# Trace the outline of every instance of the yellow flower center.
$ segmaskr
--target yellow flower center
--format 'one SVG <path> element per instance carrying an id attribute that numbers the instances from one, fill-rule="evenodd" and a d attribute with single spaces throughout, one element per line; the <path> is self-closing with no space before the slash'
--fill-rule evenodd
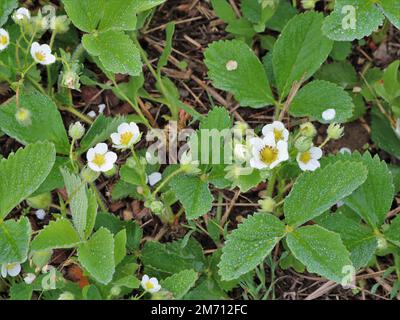
<path id="1" fill-rule="evenodd" d="M 269 165 L 270 164 L 276 161 L 278 157 L 278 150 L 274 148 L 268 146 L 263 148 L 260 153 L 260 157 L 263 162 Z"/>
<path id="2" fill-rule="evenodd" d="M 6 267 L 8 271 L 9 271 L 15 268 L 17 264 L 15 263 L 11 264 L 8 264 Z"/>
<path id="3" fill-rule="evenodd" d="M 283 140 L 283 135 L 281 130 L 274 129 L 275 142 L 276 141 Z"/>
<path id="4" fill-rule="evenodd" d="M 152 284 L 150 281 L 148 283 L 147 281 L 145 285 L 147 290 L 150 290 L 154 288 L 153 282 Z"/>
<path id="5" fill-rule="evenodd" d="M 131 132 L 125 132 L 121 134 L 120 139 L 121 145 L 128 146 L 133 136 L 133 133 Z"/>
<path id="6" fill-rule="evenodd" d="M 0 44 L 3 45 L 7 45 L 8 43 L 8 37 L 4 36 L 6 35 L 1 35 L 3 36 L 0 36 Z"/>
<path id="7" fill-rule="evenodd" d="M 41 52 L 39 51 L 35 53 L 35 55 L 36 59 L 42 62 L 45 60 L 45 55 Z"/>
<path id="8" fill-rule="evenodd" d="M 309 151 L 305 151 L 307 152 L 302 153 L 300 157 L 300 161 L 306 164 L 312 159 L 311 154 Z"/>
<path id="9" fill-rule="evenodd" d="M 92 162 L 98 166 L 99 167 L 103 166 L 105 164 L 106 160 L 104 155 L 102 154 L 95 154 L 95 156 Z"/>

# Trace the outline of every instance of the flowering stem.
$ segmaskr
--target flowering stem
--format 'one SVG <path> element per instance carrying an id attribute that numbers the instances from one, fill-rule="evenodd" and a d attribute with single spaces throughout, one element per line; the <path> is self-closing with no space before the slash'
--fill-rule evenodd
<path id="1" fill-rule="evenodd" d="M 266 194 L 268 197 L 272 197 L 276 180 L 276 176 L 275 172 L 273 172 L 270 179 L 269 178 Z"/>
<path id="2" fill-rule="evenodd" d="M 83 121 L 89 124 L 92 124 L 93 122 L 94 121 L 87 116 L 83 114 L 74 108 L 70 106 L 59 106 L 59 108 L 61 111 L 65 111 L 69 112 L 74 115 L 81 119 Z"/>
<path id="3" fill-rule="evenodd" d="M 71 145 L 70 144 L 70 149 L 69 156 L 72 167 L 75 170 L 76 169 L 74 157 L 74 150 L 75 140 L 76 139 L 72 138 Z"/>
<path id="4" fill-rule="evenodd" d="M 330 140 L 331 138 L 328 136 L 319 147 L 320 148 L 322 149 Z"/>
<path id="5" fill-rule="evenodd" d="M 102 197 L 101 199 L 100 193 L 96 187 L 91 181 L 89 184 L 92 189 L 94 192 L 98 203 L 100 207 L 103 212 L 107 212 L 108 210 L 108 209 L 104 203 Z"/>
<path id="6" fill-rule="evenodd" d="M 157 188 L 153 191 L 152 195 L 155 197 L 158 192 L 174 177 L 179 174 L 183 172 L 184 172 L 184 168 L 182 167 L 177 170 L 173 172 L 160 183 Z"/>

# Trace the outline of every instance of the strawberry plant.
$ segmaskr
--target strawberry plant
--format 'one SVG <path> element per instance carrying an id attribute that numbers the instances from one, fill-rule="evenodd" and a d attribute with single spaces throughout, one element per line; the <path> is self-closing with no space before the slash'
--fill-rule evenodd
<path id="1" fill-rule="evenodd" d="M 330 285 L 337 296 L 399 298 L 400 281 L 400 224 L 399 211 L 400 169 L 400 112 L 399 53 L 396 41 L 400 38 L 398 5 L 388 0 L 370 1 L 348 0 L 325 1 L 249 0 L 176 1 L 180 5 L 164 0 L 64 0 L 41 6 L 17 0 L 0 0 L 0 296 L 7 299 L 84 300 L 145 299 L 164 300 L 285 299 L 280 282 L 290 272 L 297 298 L 301 298 L 299 285 L 313 279 Z M 306 293 L 308 298 L 323 295 L 318 291 Z"/>

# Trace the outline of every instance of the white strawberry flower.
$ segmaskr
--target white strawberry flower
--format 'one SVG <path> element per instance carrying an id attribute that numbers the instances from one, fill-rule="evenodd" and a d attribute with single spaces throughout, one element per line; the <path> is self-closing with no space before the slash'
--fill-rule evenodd
<path id="1" fill-rule="evenodd" d="M 30 12 L 27 8 L 21 7 L 14 12 L 13 17 L 14 21 L 17 22 L 24 20 L 24 19 L 29 20 L 31 17 Z"/>
<path id="2" fill-rule="evenodd" d="M 150 279 L 148 275 L 145 275 L 142 277 L 141 284 L 144 290 L 151 293 L 155 293 L 159 291 L 160 291 L 161 287 L 159 284 L 157 279 L 153 277 L 151 278 Z"/>
<path id="3" fill-rule="evenodd" d="M 323 153 L 322 152 L 321 148 L 317 147 L 312 147 L 307 151 L 298 153 L 296 159 L 301 170 L 306 171 L 314 171 L 320 167 L 319 159 L 321 158 Z"/>
<path id="4" fill-rule="evenodd" d="M 154 186 L 155 185 L 160 181 L 162 180 L 162 174 L 159 172 L 154 172 L 147 176 L 147 182 L 150 186 Z"/>
<path id="5" fill-rule="evenodd" d="M 4 278 L 8 277 L 6 276 L 8 275 L 12 277 L 16 277 L 21 271 L 21 265 L 18 263 L 10 263 L 8 264 L 3 264 L 1 267 L 1 276 Z"/>
<path id="6" fill-rule="evenodd" d="M 7 48 L 10 42 L 9 34 L 5 29 L 1 28 L 0 29 L 0 52 Z"/>
<path id="7" fill-rule="evenodd" d="M 51 49 L 49 45 L 45 44 L 40 45 L 38 42 L 34 42 L 31 47 L 30 53 L 34 60 L 36 62 L 43 65 L 47 65 L 51 64 L 55 62 L 56 58 L 51 52 Z"/>
<path id="8" fill-rule="evenodd" d="M 129 148 L 139 140 L 140 136 L 140 132 L 139 128 L 136 123 L 132 122 L 130 123 L 123 123 L 119 125 L 116 133 L 111 134 L 111 137 L 113 144 L 114 147 L 120 149 L 125 149 Z"/>
<path id="9" fill-rule="evenodd" d="M 322 114 L 322 116 L 323 120 L 328 121 L 332 121 L 336 116 L 336 110 L 334 109 L 326 109 Z"/>
<path id="10" fill-rule="evenodd" d="M 107 144 L 103 143 L 98 143 L 94 148 L 90 148 L 87 153 L 86 158 L 87 156 L 88 165 L 90 169 L 96 172 L 106 172 L 112 169 L 117 159 L 117 154 L 108 150 Z"/>
<path id="11" fill-rule="evenodd" d="M 286 141 L 280 140 L 276 142 L 274 132 L 269 132 L 262 138 L 253 138 L 249 141 L 252 147 L 252 157 L 250 160 L 250 167 L 258 169 L 272 169 L 280 163 L 289 159 L 288 148 L 288 144 Z"/>
<path id="12" fill-rule="evenodd" d="M 283 123 L 279 121 L 275 121 L 271 124 L 268 124 L 264 126 L 262 130 L 262 134 L 265 136 L 270 132 L 274 133 L 275 141 L 277 142 L 281 140 L 287 142 L 289 137 L 289 132 L 285 127 Z"/>
<path id="13" fill-rule="evenodd" d="M 29 285 L 30 283 L 31 285 L 36 278 L 36 275 L 32 273 L 28 273 L 24 278 L 24 282 Z"/>

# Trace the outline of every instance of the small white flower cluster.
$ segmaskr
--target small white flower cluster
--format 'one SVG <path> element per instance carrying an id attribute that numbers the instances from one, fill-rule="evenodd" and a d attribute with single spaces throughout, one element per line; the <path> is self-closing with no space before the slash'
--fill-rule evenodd
<path id="1" fill-rule="evenodd" d="M 267 125 L 262 129 L 263 137 L 261 138 L 257 137 L 250 140 L 250 143 L 252 147 L 252 157 L 250 160 L 250 167 L 258 169 L 273 169 L 280 163 L 289 160 L 288 147 L 288 141 L 289 133 L 282 122 L 274 121 L 273 123 Z"/>
<path id="2" fill-rule="evenodd" d="M 275 121 L 271 124 L 265 125 L 262 130 L 263 138 L 256 137 L 249 140 L 252 148 L 252 157 L 250 160 L 250 167 L 257 169 L 272 169 L 279 165 L 282 162 L 289 160 L 288 144 L 289 132 L 285 127 L 283 123 L 279 121 Z M 322 157 L 322 152 L 321 148 L 313 146 L 311 139 L 310 141 L 302 144 L 301 151 L 298 151 L 296 158 L 298 164 L 301 170 L 306 171 L 313 171 L 320 167 L 319 159 Z M 315 129 L 311 128 L 304 128 L 314 134 Z"/>

